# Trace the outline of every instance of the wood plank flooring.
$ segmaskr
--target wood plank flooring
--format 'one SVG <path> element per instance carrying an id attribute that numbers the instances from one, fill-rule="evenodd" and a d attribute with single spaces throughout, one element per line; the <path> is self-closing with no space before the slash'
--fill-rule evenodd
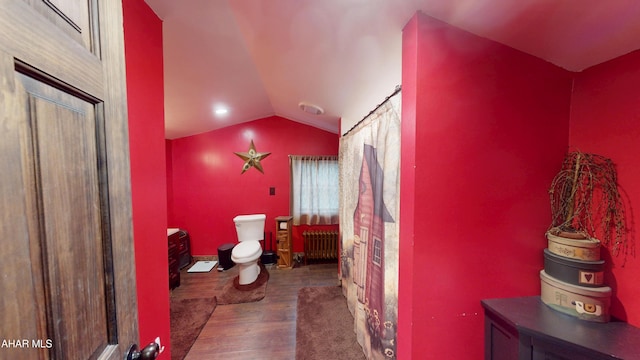
<path id="1" fill-rule="evenodd" d="M 279 269 L 271 264 L 267 266 L 270 275 L 265 298 L 257 302 L 241 304 L 218 305 L 185 359 L 186 360 L 214 359 L 237 360 L 278 360 L 295 359 L 295 341 L 297 294 L 300 288 L 310 286 L 326 286 L 339 285 L 337 264 L 317 264 L 285 269 Z M 211 297 L 220 293 L 223 286 L 237 275 L 237 266 L 224 272 L 219 272 L 215 269 L 208 273 L 186 273 L 187 267 L 181 271 L 181 285 L 170 293 L 173 298 L 181 298 Z"/>

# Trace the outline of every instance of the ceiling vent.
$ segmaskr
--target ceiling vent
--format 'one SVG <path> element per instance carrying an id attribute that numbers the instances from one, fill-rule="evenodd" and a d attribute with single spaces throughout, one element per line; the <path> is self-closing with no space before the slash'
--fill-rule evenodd
<path id="1" fill-rule="evenodd" d="M 314 115 L 320 115 L 324 113 L 323 109 L 316 105 L 303 102 L 302 101 L 299 105 L 300 109 L 307 113 Z"/>

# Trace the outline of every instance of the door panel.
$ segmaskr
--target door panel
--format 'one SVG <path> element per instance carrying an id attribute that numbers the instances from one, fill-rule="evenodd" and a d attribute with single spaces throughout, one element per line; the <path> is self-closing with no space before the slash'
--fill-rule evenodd
<path id="1" fill-rule="evenodd" d="M 98 23 L 95 17 L 97 8 L 97 0 L 84 1 L 70 0 L 28 0 L 27 2 L 30 6 L 67 35 L 87 50 L 95 53 L 99 51 L 98 36 L 98 28 L 91 25 Z"/>
<path id="2" fill-rule="evenodd" d="M 116 1 L 23 0 L 0 0 L 0 185 L 0 246 L 3 250 L 0 281 L 0 332 L 2 339 L 9 340 L 0 349 L 0 358 L 25 359 L 122 359 L 129 345 L 137 341 L 137 314 L 131 209 L 121 3 Z"/>
<path id="3" fill-rule="evenodd" d="M 53 319 L 62 319 L 49 324 L 52 331 L 49 336 L 57 345 L 55 351 L 61 355 L 76 352 L 80 354 L 92 354 L 104 348 L 108 341 L 105 287 L 107 276 L 103 259 L 105 255 L 102 243 L 110 240 L 102 238 L 102 220 L 100 198 L 100 191 L 108 191 L 99 188 L 97 130 L 99 122 L 91 104 L 23 75 L 18 77 L 28 93 L 28 112 L 31 136 L 34 146 L 35 169 L 38 176 L 36 185 L 42 210 L 39 220 L 42 230 L 38 237 L 46 266 L 47 303 Z"/>
<path id="4" fill-rule="evenodd" d="M 76 39 L 69 36 L 68 26 L 57 24 L 61 21 L 50 21 L 59 18 L 49 7 L 43 6 L 43 2 L 38 0 L 28 0 L 35 5 L 28 4 L 26 0 L 0 0 L 0 46 L 18 62 L 26 64 L 30 67 L 41 71 L 52 79 L 57 79 L 96 98 L 105 99 L 105 83 L 109 80 L 104 78 L 104 58 L 108 56 L 100 50 L 90 51 Z M 111 18 L 106 14 L 100 14 L 101 21 L 90 28 L 98 28 Z M 98 4 L 102 7 L 117 7 L 121 17 L 120 1 L 116 0 L 114 4 Z M 107 35 L 104 29 L 100 29 L 100 33 L 92 37 L 100 38 Z M 122 22 L 118 33 L 122 36 Z M 47 16 L 41 13 L 48 9 Z M 99 44 L 104 48 L 110 44 Z"/>

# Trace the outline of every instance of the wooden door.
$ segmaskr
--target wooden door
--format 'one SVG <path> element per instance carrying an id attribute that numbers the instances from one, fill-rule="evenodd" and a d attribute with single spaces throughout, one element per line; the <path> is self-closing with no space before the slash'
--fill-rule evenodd
<path id="1" fill-rule="evenodd" d="M 0 0 L 0 246 L 2 257 L 0 275 L 0 359 L 122 359 L 129 345 L 137 341 L 137 315 L 131 210 L 121 1 L 117 0 Z"/>

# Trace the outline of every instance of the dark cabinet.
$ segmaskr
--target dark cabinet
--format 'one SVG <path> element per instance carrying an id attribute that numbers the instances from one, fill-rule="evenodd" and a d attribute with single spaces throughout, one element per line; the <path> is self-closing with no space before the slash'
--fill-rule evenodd
<path id="1" fill-rule="evenodd" d="M 623 322 L 613 321 L 606 323 L 591 322 L 578 319 L 551 309 L 543 303 L 538 296 L 530 297 L 481 300 L 485 313 L 485 360 L 557 360 L 640 359 L 640 329 Z"/>
<path id="2" fill-rule="evenodd" d="M 179 233 L 178 245 L 178 249 L 179 269 L 182 269 L 191 263 L 192 257 L 190 251 L 190 238 L 189 234 L 185 231 L 181 230 Z"/>
<path id="3" fill-rule="evenodd" d="M 168 259 L 169 285 L 170 289 L 180 286 L 180 277 L 179 248 L 180 232 L 176 232 L 168 236 Z"/>

